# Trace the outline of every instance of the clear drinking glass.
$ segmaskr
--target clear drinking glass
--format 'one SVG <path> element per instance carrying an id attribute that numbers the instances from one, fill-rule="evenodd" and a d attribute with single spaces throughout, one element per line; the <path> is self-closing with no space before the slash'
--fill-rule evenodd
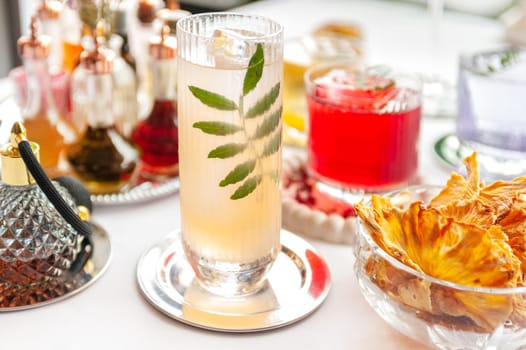
<path id="1" fill-rule="evenodd" d="M 498 179 L 509 179 L 522 175 L 526 172 L 526 121 L 524 117 L 524 99 L 526 95 L 526 49 L 510 48 L 467 54 L 460 56 L 458 92 L 458 113 L 456 129 L 460 144 L 465 147 L 468 151 L 475 150 L 479 153 L 479 161 L 481 169 L 481 175 L 486 182 Z"/>
<path id="2" fill-rule="evenodd" d="M 280 250 L 281 208 L 280 177 L 281 167 L 281 94 L 283 47 L 282 25 L 263 17 L 230 13 L 207 13 L 182 18 L 177 25 L 178 55 L 178 97 L 180 189 L 182 224 L 182 236 L 185 253 L 198 279 L 209 291 L 224 295 L 241 295 L 257 291 Z"/>
<path id="3" fill-rule="evenodd" d="M 308 159 L 307 164 L 309 171 L 319 184 L 332 189 L 349 192 L 348 200 L 361 200 L 361 195 L 365 192 L 381 192 L 408 185 L 416 181 L 418 166 L 418 145 L 421 115 L 421 85 L 419 80 L 409 75 L 394 73 L 387 67 L 377 66 L 358 70 L 352 60 L 312 66 L 306 73 L 305 80 L 309 114 L 308 143 L 307 147 Z M 352 198 L 351 193 L 355 194 L 357 198 Z"/>

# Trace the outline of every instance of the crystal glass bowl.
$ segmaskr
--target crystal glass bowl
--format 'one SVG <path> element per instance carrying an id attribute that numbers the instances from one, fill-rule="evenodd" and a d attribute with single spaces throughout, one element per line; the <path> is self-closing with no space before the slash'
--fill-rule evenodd
<path id="1" fill-rule="evenodd" d="M 359 221 L 354 253 L 356 258 L 354 268 L 362 294 L 370 305 L 383 319 L 400 332 L 416 340 L 440 349 L 526 349 L 526 287 L 508 288 L 490 288 L 472 287 L 437 279 L 413 269 L 391 256 L 376 243 L 360 219 Z M 440 191 L 441 187 L 435 186 L 415 186 L 387 194 L 394 203 L 404 206 L 418 200 L 426 203 Z"/>

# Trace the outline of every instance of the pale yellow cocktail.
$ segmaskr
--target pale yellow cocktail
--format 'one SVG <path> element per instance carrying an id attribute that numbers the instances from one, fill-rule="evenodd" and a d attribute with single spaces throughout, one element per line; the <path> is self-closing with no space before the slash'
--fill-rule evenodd
<path id="1" fill-rule="evenodd" d="M 204 14 L 183 19 L 178 28 L 179 59 L 178 64 L 178 107 L 180 187 L 183 243 L 187 257 L 200 281 L 212 291 L 224 294 L 244 294 L 257 289 L 280 250 L 281 208 L 280 181 L 281 157 L 281 101 L 282 55 L 281 26 L 262 17 L 230 14 Z M 248 30 L 251 24 L 255 24 L 255 31 Z M 194 26 L 198 21 L 203 26 Z M 216 30 L 225 27 L 225 32 Z"/>

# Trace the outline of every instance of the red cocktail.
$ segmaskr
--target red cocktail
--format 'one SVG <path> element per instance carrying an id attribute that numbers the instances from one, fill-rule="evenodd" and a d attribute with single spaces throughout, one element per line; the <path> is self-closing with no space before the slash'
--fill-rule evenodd
<path id="1" fill-rule="evenodd" d="M 381 191 L 408 184 L 416 178 L 418 161 L 418 139 L 421 115 L 419 84 L 409 78 L 396 79 L 370 71 L 353 71 L 340 66 L 333 68 L 314 68 L 306 74 L 309 115 L 308 167 L 314 176 L 327 184 L 346 189 L 357 189 L 367 191 Z"/>

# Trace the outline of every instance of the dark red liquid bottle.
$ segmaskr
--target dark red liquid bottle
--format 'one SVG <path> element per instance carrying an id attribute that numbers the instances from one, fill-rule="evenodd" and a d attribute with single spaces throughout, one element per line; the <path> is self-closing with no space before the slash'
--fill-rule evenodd
<path id="1" fill-rule="evenodd" d="M 148 117 L 137 124 L 132 133 L 132 140 L 139 148 L 141 152 L 140 161 L 140 176 L 145 179 L 154 180 L 161 180 L 178 175 L 178 138 L 176 96 L 176 47 L 173 37 L 167 37 L 169 29 L 166 25 L 160 37 L 151 38 L 149 49 L 151 63 L 154 99 L 152 110 Z"/>
<path id="2" fill-rule="evenodd" d="M 176 176 L 178 168 L 178 129 L 176 125 L 176 106 L 174 100 L 155 100 L 152 110 L 148 118 L 138 123 L 132 134 L 132 140 L 138 146 L 141 151 L 141 173 L 146 177 L 150 176 L 154 177 L 161 176 Z"/>

